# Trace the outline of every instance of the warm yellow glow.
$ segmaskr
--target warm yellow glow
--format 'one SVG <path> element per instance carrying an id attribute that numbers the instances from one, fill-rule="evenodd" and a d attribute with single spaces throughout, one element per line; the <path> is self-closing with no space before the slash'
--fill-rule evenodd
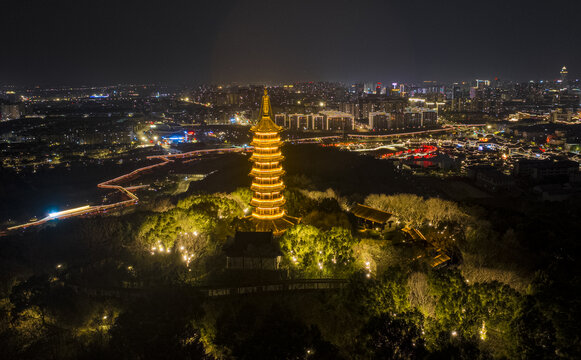
<path id="1" fill-rule="evenodd" d="M 274 206 L 264 207 L 258 206 L 257 209 L 266 210 L 276 210 L 280 208 L 278 206 Z"/>
<path id="2" fill-rule="evenodd" d="M 276 153 L 272 154 L 259 154 L 255 153 L 254 152 L 253 157 L 261 157 L 265 158 L 272 157 L 277 157 L 282 155 L 281 151 Z"/>
<path id="3" fill-rule="evenodd" d="M 58 212 L 54 212 L 49 214 L 50 217 L 56 217 L 73 213 L 81 211 L 90 209 L 90 205 L 80 207 L 71 209 Z"/>
<path id="4" fill-rule="evenodd" d="M 252 216 L 258 219 L 262 219 L 267 220 L 277 219 L 283 217 L 285 213 L 282 211 L 281 213 L 273 215 L 263 215 L 256 213 L 253 212 Z"/>
<path id="5" fill-rule="evenodd" d="M 252 198 L 252 201 L 257 202 L 265 203 L 274 202 L 279 202 L 283 200 L 284 198 L 284 196 L 280 196 L 282 197 L 270 200 L 264 199 Z"/>
<path id="6" fill-rule="evenodd" d="M 277 167 L 279 168 L 269 169 L 263 169 L 265 170 L 253 168 L 252 170 L 253 172 L 266 173 L 273 173 L 278 172 L 282 170 L 282 167 Z"/>
<path id="7" fill-rule="evenodd" d="M 272 115 L 272 111 L 269 98 L 265 90 L 261 108 L 261 117 L 258 124 L 251 129 L 254 133 L 254 137 L 251 143 L 254 145 L 254 152 L 250 159 L 253 163 L 253 167 L 250 174 L 253 178 L 251 188 L 254 192 L 251 202 L 253 206 L 252 216 L 256 219 L 265 221 L 279 219 L 284 216 L 284 210 L 280 207 L 285 203 L 285 199 L 280 191 L 284 188 L 284 184 L 280 177 L 283 172 L 283 168 L 280 162 L 283 158 L 280 150 L 281 140 L 279 133 L 282 129 L 273 122 Z"/>
<path id="8" fill-rule="evenodd" d="M 276 137 L 278 138 L 267 139 L 263 139 L 255 138 L 251 141 L 253 142 L 268 143 L 275 142 L 279 142 L 281 141 L 280 137 Z"/>
<path id="9" fill-rule="evenodd" d="M 265 184 L 253 183 L 252 185 L 258 188 L 270 188 L 279 187 L 283 185 L 283 183 L 281 180 L 279 183 L 273 184 Z"/>
<path id="10" fill-rule="evenodd" d="M 269 136 L 276 135 L 279 133 L 277 132 L 263 132 L 259 133 L 256 133 L 256 135 L 261 136 Z M 256 138 L 253 139 L 253 140 L 254 141 Z"/>
<path id="11" fill-rule="evenodd" d="M 482 340 L 486 340 L 487 336 L 487 331 L 485 322 L 483 319 L 482 324 L 482 326 L 479 332 L 480 334 L 480 339 Z"/>

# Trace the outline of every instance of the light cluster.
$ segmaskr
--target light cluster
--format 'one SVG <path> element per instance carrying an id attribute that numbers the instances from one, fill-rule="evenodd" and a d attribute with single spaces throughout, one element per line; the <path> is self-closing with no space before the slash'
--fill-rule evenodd
<path id="1" fill-rule="evenodd" d="M 191 262 L 196 256 L 196 251 L 189 249 L 183 245 L 179 246 L 175 245 L 174 247 L 179 254 L 181 258 L 186 264 L 188 268 Z M 150 248 L 150 255 L 161 255 L 165 254 L 166 255 L 172 253 L 172 248 L 165 246 L 160 242 Z M 198 233 L 199 232 L 195 231 L 190 233 L 184 233 L 180 232 L 179 235 L 186 236 L 190 235 L 194 237 L 198 237 Z M 133 270 L 133 266 L 132 268 L 127 270 Z"/>

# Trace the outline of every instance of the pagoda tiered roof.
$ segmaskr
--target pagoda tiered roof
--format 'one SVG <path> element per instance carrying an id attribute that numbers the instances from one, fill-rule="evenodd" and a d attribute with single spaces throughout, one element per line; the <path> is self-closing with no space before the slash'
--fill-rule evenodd
<path id="1" fill-rule="evenodd" d="M 250 174 L 253 178 L 251 189 L 254 193 L 250 204 L 253 208 L 252 215 L 248 217 L 256 225 L 256 231 L 271 231 L 277 235 L 282 233 L 290 227 L 298 223 L 300 219 L 289 216 L 284 212 L 284 205 L 286 201 L 283 195 L 284 183 L 281 177 L 285 173 L 281 163 L 284 158 L 280 149 L 282 142 L 279 134 L 283 129 L 273 122 L 274 117 L 270 103 L 270 99 L 265 89 L 261 106 L 258 123 L 250 129 L 255 134 L 251 143 L 255 148 L 250 160 L 254 163 Z"/>

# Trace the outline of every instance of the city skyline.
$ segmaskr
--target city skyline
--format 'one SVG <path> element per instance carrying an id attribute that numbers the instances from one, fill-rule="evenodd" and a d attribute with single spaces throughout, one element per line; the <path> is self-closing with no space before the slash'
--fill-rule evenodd
<path id="1" fill-rule="evenodd" d="M 422 80 L 415 81 L 411 81 L 403 79 L 388 79 L 377 77 L 369 79 L 362 79 L 351 81 L 313 79 L 309 80 L 247 81 L 249 82 L 233 81 L 195 82 L 195 81 L 184 82 L 152 81 L 116 82 L 98 82 L 70 83 L 58 83 L 28 84 L 13 82 L 0 83 L 0 87 L 8 89 L 12 88 L 29 89 L 64 89 L 69 88 L 73 89 L 92 88 L 98 89 L 111 88 L 119 86 L 155 86 L 178 87 L 193 88 L 199 86 L 234 87 L 281 87 L 296 84 L 311 84 L 322 83 L 337 84 L 343 86 L 374 84 L 378 84 L 385 88 L 402 85 L 420 86 L 432 83 L 438 85 L 472 85 L 476 86 L 476 82 L 488 82 L 497 81 L 501 83 L 512 84 L 537 83 L 561 83 L 559 71 L 563 67 L 559 67 L 555 72 L 556 76 L 544 78 L 514 80 L 505 78 L 480 76 L 478 77 L 445 81 L 427 78 Z M 573 85 L 581 80 L 581 77 L 573 77 L 569 74 L 566 81 Z"/>
<path id="2" fill-rule="evenodd" d="M 0 82 L 4 84 L 27 85 L 64 85 L 162 82 L 171 84 L 210 83 L 262 83 L 304 81 L 324 81 L 357 82 L 377 79 L 412 82 L 431 80 L 447 82 L 479 78 L 495 78 L 518 81 L 559 79 L 558 69 L 565 65 L 570 69 L 569 78 L 574 80 L 581 75 L 576 65 L 581 59 L 581 50 L 572 46 L 581 33 L 575 25 L 575 16 L 581 8 L 578 2 L 568 1 L 542 5 L 528 2 L 469 4 L 454 2 L 435 4 L 422 2 L 402 3 L 331 1 L 280 3 L 261 1 L 223 1 L 210 4 L 164 3 L 163 9 L 156 2 L 83 4 L 75 2 L 44 3 L 30 1 L 7 4 L 7 21 L 3 22 L 5 56 L 0 59 Z"/>

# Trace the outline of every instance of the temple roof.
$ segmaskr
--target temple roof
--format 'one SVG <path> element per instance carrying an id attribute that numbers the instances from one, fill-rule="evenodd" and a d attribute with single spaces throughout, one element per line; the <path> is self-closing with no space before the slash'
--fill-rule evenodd
<path id="1" fill-rule="evenodd" d="M 282 255 L 280 248 L 277 242 L 273 241 L 273 231 L 263 232 L 245 232 L 237 231 L 233 240 L 233 242 L 225 246 L 224 250 L 227 256 L 232 257 L 276 257 Z"/>
<path id="2" fill-rule="evenodd" d="M 299 223 L 301 219 L 286 215 L 278 219 L 267 220 L 263 220 L 252 218 L 256 225 L 256 231 L 272 231 L 275 235 L 279 235 L 286 231 L 289 228 Z"/>
<path id="3" fill-rule="evenodd" d="M 256 132 L 280 132 L 282 129 L 282 127 L 276 125 L 273 120 L 274 116 L 272 110 L 269 97 L 265 88 L 264 93 L 262 100 L 259 117 L 259 120 L 257 124 L 251 128 L 251 131 Z"/>
<path id="4" fill-rule="evenodd" d="M 363 219 L 383 224 L 387 222 L 392 216 L 392 214 L 384 211 L 366 206 L 361 204 L 357 204 L 351 211 L 355 216 Z"/>

